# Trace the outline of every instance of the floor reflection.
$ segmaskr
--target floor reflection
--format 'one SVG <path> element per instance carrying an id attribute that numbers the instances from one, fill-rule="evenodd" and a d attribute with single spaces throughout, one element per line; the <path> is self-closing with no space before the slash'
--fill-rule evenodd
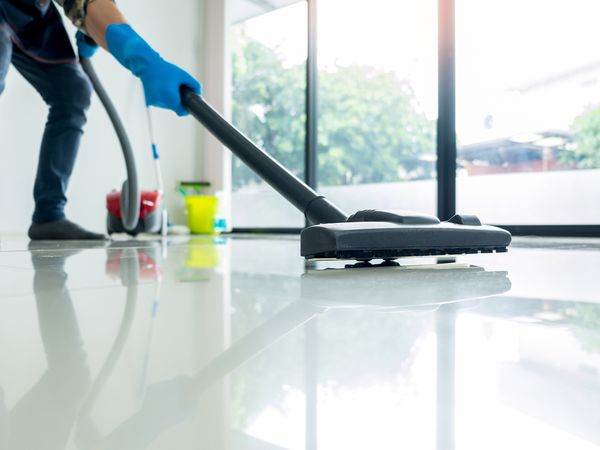
<path id="1" fill-rule="evenodd" d="M 46 357 L 47 369 L 40 379 L 16 404 L 11 410 L 4 413 L 7 425 L 3 431 L 7 436 L 4 441 L 9 449 L 64 449 L 77 419 L 78 411 L 91 384 L 90 371 L 87 363 L 77 319 L 70 294 L 66 284 L 68 276 L 64 269 L 66 260 L 80 251 L 64 251 L 52 259 L 52 265 L 48 265 L 48 259 L 36 252 L 31 253 L 32 264 L 35 271 L 33 287 L 37 309 L 39 328 Z"/>
<path id="2" fill-rule="evenodd" d="M 101 249 L 31 248 L 33 297 L 21 297 L 1 307 L 4 318 L 14 310 L 24 325 L 13 336 L 21 342 L 42 342 L 45 361 L 38 381 L 14 382 L 35 364 L 21 366 L 6 353 L 0 381 L 0 449 L 112 450 L 192 448 L 229 449 L 412 449 L 600 448 L 600 304 L 515 296 L 508 272 L 459 263 L 352 269 L 278 267 L 269 252 L 278 252 L 289 243 L 277 241 L 271 248 L 245 241 L 243 254 L 232 242 L 202 239 L 179 245 L 157 242 L 119 242 Z M 24 321 L 28 308 L 17 309 L 29 300 L 37 311 L 37 323 Z M 29 345 L 27 359 L 40 358 Z"/>

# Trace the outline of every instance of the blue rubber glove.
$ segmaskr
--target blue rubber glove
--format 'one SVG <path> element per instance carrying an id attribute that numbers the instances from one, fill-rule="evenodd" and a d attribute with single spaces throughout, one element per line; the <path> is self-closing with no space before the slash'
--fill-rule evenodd
<path id="1" fill-rule="evenodd" d="M 201 95 L 201 85 L 196 79 L 178 67 L 166 61 L 127 24 L 113 24 L 108 26 L 105 36 L 109 52 L 125 67 L 142 80 L 147 105 L 169 109 L 181 116 L 189 115 L 181 103 L 180 87 L 185 85 Z"/>
<path id="2" fill-rule="evenodd" d="M 93 40 L 82 32 L 77 30 L 76 37 L 76 41 L 78 49 L 78 53 L 80 58 L 89 59 L 95 54 L 99 47 Z"/>

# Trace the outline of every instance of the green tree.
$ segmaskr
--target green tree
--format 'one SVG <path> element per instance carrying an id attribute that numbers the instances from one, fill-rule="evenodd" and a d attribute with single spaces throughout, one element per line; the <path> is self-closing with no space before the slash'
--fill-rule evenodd
<path id="1" fill-rule="evenodd" d="M 353 66 L 320 73 L 319 134 L 319 177 L 322 184 L 329 185 L 338 185 L 400 181 L 404 179 L 420 177 L 410 174 L 420 167 L 419 156 L 435 153 L 434 132 L 434 123 L 418 112 L 416 98 L 410 85 L 398 79 L 393 73 L 383 72 L 364 66 Z"/>
<path id="2" fill-rule="evenodd" d="M 364 66 L 352 66 L 319 72 L 319 106 L 318 171 L 320 185 L 337 185 L 399 181 L 418 178 L 432 178 L 432 167 L 423 164 L 421 156 L 435 154 L 434 130 L 436 125 L 419 111 L 415 95 L 409 83 L 398 79 L 395 74 Z M 234 52 L 233 71 L 233 121 L 240 129 L 298 176 L 302 176 L 305 138 L 305 64 L 288 66 L 275 51 L 240 33 L 238 50 Z M 234 160 L 234 185 L 237 188 L 261 181 L 238 160 Z"/>
<path id="3" fill-rule="evenodd" d="M 574 134 L 576 147 L 573 151 L 567 152 L 563 152 L 563 161 L 569 163 L 573 164 L 579 169 L 590 169 L 600 167 L 600 107 L 589 111 L 576 118 L 571 128 Z"/>
<path id="4" fill-rule="evenodd" d="M 580 341 L 585 350 L 594 353 L 600 353 L 600 306 L 595 304 L 578 303 L 574 306 L 565 309 L 566 315 L 570 317 L 577 326 L 574 330 L 574 334 Z"/>
<path id="5" fill-rule="evenodd" d="M 233 121 L 235 125 L 297 176 L 303 177 L 303 151 L 305 143 L 305 80 L 304 67 L 300 65 L 285 67 L 281 58 L 272 50 L 258 42 L 247 38 L 242 34 L 240 38 L 240 46 L 233 56 Z M 234 188 L 261 183 L 260 179 L 238 159 L 234 157 L 233 165 L 234 177 L 233 182 Z"/>

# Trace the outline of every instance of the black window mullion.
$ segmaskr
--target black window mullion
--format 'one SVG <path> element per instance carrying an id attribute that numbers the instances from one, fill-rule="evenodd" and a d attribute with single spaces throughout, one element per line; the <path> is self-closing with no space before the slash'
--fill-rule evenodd
<path id="1" fill-rule="evenodd" d="M 311 187 L 315 188 L 317 185 L 317 156 L 318 112 L 318 77 L 317 54 L 317 0 L 307 0 L 308 6 L 308 24 L 307 35 L 308 39 L 306 73 L 306 125 L 305 148 L 305 182 Z"/>
<path id="2" fill-rule="evenodd" d="M 456 180 L 457 154 L 456 133 L 455 70 L 455 0 L 438 0 L 438 106 L 437 139 L 437 203 L 438 217 L 443 220 L 449 219 L 456 211 Z"/>

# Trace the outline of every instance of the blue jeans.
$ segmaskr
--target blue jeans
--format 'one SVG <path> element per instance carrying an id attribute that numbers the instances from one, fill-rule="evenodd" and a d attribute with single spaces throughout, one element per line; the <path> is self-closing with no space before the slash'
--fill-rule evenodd
<path id="1" fill-rule="evenodd" d="M 66 192 L 78 151 L 86 119 L 86 112 L 90 105 L 91 93 L 91 84 L 79 65 L 74 63 L 47 63 L 36 60 L 14 45 L 8 31 L 0 25 L 0 95 L 4 89 L 6 74 L 11 63 L 20 73 L 39 93 L 49 108 L 49 112 L 42 140 L 34 189 L 35 210 L 32 219 L 35 224 L 58 220 L 65 217 L 64 210 L 67 201 Z"/>

